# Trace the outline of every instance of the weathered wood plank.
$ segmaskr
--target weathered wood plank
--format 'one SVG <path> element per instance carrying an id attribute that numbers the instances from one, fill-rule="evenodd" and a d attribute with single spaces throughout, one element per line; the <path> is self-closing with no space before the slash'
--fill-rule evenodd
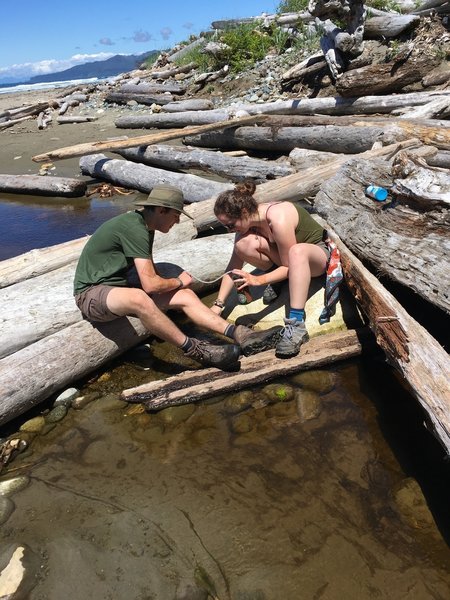
<path id="1" fill-rule="evenodd" d="M 302 347 L 300 355 L 284 360 L 276 358 L 272 350 L 249 357 L 242 357 L 239 372 L 224 372 L 212 368 L 199 371 L 181 373 L 161 381 L 156 381 L 122 391 L 121 399 L 128 402 L 144 402 L 147 409 L 152 410 L 193 402 L 227 392 L 233 392 L 254 385 L 262 384 L 278 377 L 285 376 L 304 370 L 319 367 L 357 356 L 362 352 L 364 344 L 368 343 L 367 336 L 353 330 L 344 332 L 334 333 L 316 337 Z"/>

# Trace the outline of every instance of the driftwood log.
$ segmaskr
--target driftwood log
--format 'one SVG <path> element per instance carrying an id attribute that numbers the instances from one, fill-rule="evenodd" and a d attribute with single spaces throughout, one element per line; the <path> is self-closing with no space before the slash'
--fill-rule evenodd
<path id="1" fill-rule="evenodd" d="M 8 333 L 2 336 L 2 354 L 13 351 L 0 360 L 0 425 L 30 409 L 64 386 L 91 372 L 146 338 L 150 335 L 137 319 L 126 318 L 95 326 L 81 319 L 81 313 L 72 325 L 58 317 L 64 314 L 71 315 L 73 306 L 71 274 L 76 265 L 69 265 L 59 270 L 61 277 L 58 281 L 57 271 L 38 277 L 31 281 L 11 286 L 0 291 L 3 316 L 9 315 L 2 325 L 2 334 L 8 327 Z M 161 272 L 171 277 L 182 268 L 203 280 L 213 280 L 223 274 L 229 257 L 232 251 L 233 237 L 229 235 L 195 240 L 164 250 L 160 255 L 155 251 L 155 259 Z M 45 289 L 45 282 L 49 277 L 59 290 L 52 288 L 52 295 L 45 292 L 38 303 L 34 290 L 39 286 Z M 196 281 L 192 287 L 201 293 L 209 289 L 215 284 L 206 284 Z M 20 326 L 17 321 L 17 301 L 19 297 L 22 309 Z M 17 343 L 18 339 L 22 341 L 20 350 Z M 59 323 L 58 331 L 52 323 Z M 52 331 L 52 335 L 47 335 L 48 330 Z"/>
<path id="2" fill-rule="evenodd" d="M 135 101 L 139 104 L 148 105 L 156 104 L 161 106 L 169 103 L 173 101 L 174 97 L 172 94 L 149 94 L 125 92 L 112 92 L 107 94 L 104 101 L 108 103 L 125 104 L 131 101 Z"/>
<path id="3" fill-rule="evenodd" d="M 414 211 L 409 202 L 397 196 L 398 204 L 393 207 L 381 205 L 363 194 L 366 186 L 373 182 L 390 190 L 396 178 L 391 172 L 392 167 L 384 161 L 353 160 L 344 165 L 335 176 L 324 183 L 315 199 L 315 208 L 333 227 L 338 235 L 346 241 L 346 245 L 362 259 L 369 261 L 380 272 L 408 287 L 445 312 L 450 313 L 450 210 L 443 205 L 424 201 L 419 211 Z M 450 192 L 450 181 L 447 177 L 447 196 Z"/>
<path id="4" fill-rule="evenodd" d="M 228 120 L 205 125 L 195 128 L 181 130 L 177 129 L 166 132 L 159 132 L 155 134 L 150 134 L 133 138 L 85 143 L 59 149 L 31 157 L 33 161 L 38 162 L 53 160 L 57 160 L 77 156 L 81 156 L 95 152 L 114 151 L 118 149 L 147 145 L 180 138 L 189 134 L 194 134 L 221 128 L 236 127 L 244 124 L 264 122 L 265 115 L 254 115 L 232 120 Z"/>
<path id="5" fill-rule="evenodd" d="M 409 315 L 401 305 L 364 266 L 332 230 L 327 227 L 329 233 L 335 240 L 340 250 L 342 264 L 347 284 L 369 320 L 369 324 L 376 337 L 377 342 L 395 369 L 400 372 L 409 385 L 412 393 L 417 399 L 424 410 L 430 429 L 441 443 L 447 454 L 450 454 L 450 387 L 449 383 L 450 357 L 438 342 L 416 321 Z"/>
<path id="6" fill-rule="evenodd" d="M 93 116 L 85 115 L 75 115 L 71 116 L 61 116 L 57 117 L 56 122 L 59 124 L 69 124 L 80 123 L 91 122 L 97 120 L 97 117 Z"/>
<path id="7" fill-rule="evenodd" d="M 86 182 L 73 178 L 33 175 L 18 175 L 0 174 L 0 191 L 7 193 L 34 195 L 42 196 L 79 197 L 84 196 L 87 188 Z"/>
<path id="8" fill-rule="evenodd" d="M 304 148 L 327 152 L 354 154 L 370 149 L 374 143 L 392 144 L 415 136 L 423 142 L 444 150 L 450 150 L 450 128 L 445 122 L 443 127 L 437 122 L 424 126 L 413 120 L 405 119 L 372 121 L 355 121 L 347 125 L 312 125 L 308 127 L 298 127 L 280 126 L 281 119 L 289 117 L 272 117 L 268 119 L 269 125 L 274 119 L 274 126 L 244 127 L 187 136 L 183 141 L 189 145 L 212 148 L 256 150 L 271 153 L 287 154 L 295 148 Z"/>
<path id="9" fill-rule="evenodd" d="M 434 92 L 427 91 L 421 92 L 414 92 L 397 95 L 364 96 L 347 98 L 337 97 L 311 98 L 301 98 L 260 104 L 242 103 L 233 106 L 233 112 L 244 111 L 250 114 L 297 114 L 301 115 L 328 114 L 335 115 L 389 113 L 397 109 L 425 104 L 437 98 L 450 95 L 450 90 L 442 90 Z"/>
<path id="10" fill-rule="evenodd" d="M 175 75 L 188 73 L 193 70 L 197 68 L 198 64 L 194 62 L 190 62 L 190 63 L 169 69 L 156 71 L 156 70 L 152 71 L 150 77 L 153 79 L 163 80 L 168 79 L 175 76 Z"/>
<path id="11" fill-rule="evenodd" d="M 339 94 L 345 97 L 366 94 L 385 94 L 398 92 L 408 85 L 418 82 L 439 63 L 439 59 L 433 55 L 422 54 L 409 59 L 399 56 L 393 62 L 374 64 L 348 71 L 342 74 L 336 82 L 336 89 Z"/>
<path id="12" fill-rule="evenodd" d="M 381 37 L 388 38 L 395 38 L 418 25 L 420 21 L 420 17 L 416 15 L 406 14 L 404 15 L 392 13 L 386 13 L 382 16 L 374 16 L 365 20 L 364 27 L 364 39 L 376 39 Z"/>
<path id="13" fill-rule="evenodd" d="M 212 397 L 219 394 L 233 392 L 255 385 L 260 385 L 276 378 L 290 375 L 299 371 L 323 366 L 360 355 L 365 345 L 369 345 L 369 339 L 366 332 L 349 331 L 316 336 L 301 348 L 301 355 L 285 360 L 277 359 L 272 351 L 263 352 L 254 356 L 241 358 L 241 366 L 238 373 L 223 372 L 213 368 L 181 373 L 161 381 L 156 381 L 122 391 L 121 399 L 128 402 L 145 403 L 147 410 L 159 410 L 169 406 L 185 404 Z"/>
<path id="14" fill-rule="evenodd" d="M 212 132 L 191 136 L 184 138 L 185 143 L 189 145 L 214 148 L 255 150 L 277 154 L 287 154 L 295 148 L 306 148 L 320 151 L 353 154 L 369 150 L 377 140 L 388 145 L 406 139 L 411 135 L 394 125 L 386 127 L 380 126 L 350 126 L 326 125 L 324 126 L 298 127 L 241 127 L 223 132 Z"/>
<path id="15" fill-rule="evenodd" d="M 212 194 L 216 194 L 231 189 L 233 185 L 205 179 L 196 175 L 177 173 L 145 165 L 132 162 L 128 160 L 110 159 L 101 153 L 82 157 L 80 161 L 81 172 L 86 175 L 110 182 L 116 185 L 148 193 L 157 184 L 168 184 L 179 187 L 183 192 L 186 202 L 198 202 L 210 198 Z"/>
<path id="16" fill-rule="evenodd" d="M 174 101 L 167 104 L 162 108 L 162 112 L 167 112 L 169 113 L 187 111 L 197 111 L 210 110 L 214 108 L 214 105 L 212 101 L 206 99 L 196 98 L 191 99 Z"/>
<path id="17" fill-rule="evenodd" d="M 221 109 L 215 110 L 200 110 L 194 111 L 190 110 L 186 111 L 167 114 L 163 113 L 154 114 L 126 115 L 119 117 L 115 122 L 116 127 L 120 128 L 135 129 L 166 128 L 176 128 L 209 124 L 226 121 L 229 117 L 228 111 Z"/>
<path id="18" fill-rule="evenodd" d="M 186 89 L 183 87 L 176 84 L 172 84 L 166 83 L 162 84 L 154 83 L 141 82 L 137 83 L 126 83 L 121 86 L 118 91 L 123 92 L 129 92 L 138 94 L 145 93 L 156 94 L 154 93 L 161 94 L 167 92 L 171 94 L 181 95 L 185 93 Z"/>
<path id="19" fill-rule="evenodd" d="M 246 156 L 236 158 L 223 153 L 177 146 L 163 145 L 151 145 L 153 146 L 126 149 L 117 151 L 118 154 L 131 161 L 172 170 L 183 170 L 194 169 L 218 175 L 232 181 L 241 181 L 247 179 L 252 179 L 257 182 L 262 182 L 267 180 L 285 176 L 295 171 L 290 165 L 277 162 L 253 158 Z"/>

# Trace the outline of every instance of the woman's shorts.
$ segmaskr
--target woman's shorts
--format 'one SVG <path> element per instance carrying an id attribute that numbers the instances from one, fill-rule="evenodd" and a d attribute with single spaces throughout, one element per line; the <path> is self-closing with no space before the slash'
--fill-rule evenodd
<path id="1" fill-rule="evenodd" d="M 329 261 L 331 253 L 327 245 L 324 241 L 322 241 L 318 243 L 314 245 L 316 245 L 323 249 L 326 254 L 327 260 L 327 264 Z"/>

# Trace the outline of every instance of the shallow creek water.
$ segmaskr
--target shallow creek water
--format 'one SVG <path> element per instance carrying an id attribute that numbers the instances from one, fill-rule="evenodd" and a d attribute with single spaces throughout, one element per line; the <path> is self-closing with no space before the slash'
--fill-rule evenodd
<path id="1" fill-rule="evenodd" d="M 420 409 L 384 363 L 358 360 L 277 383 L 293 386 L 297 398 L 267 405 L 259 388 L 245 391 L 253 406 L 238 410 L 235 396 L 150 414 L 118 401 L 118 393 L 125 386 L 164 376 L 164 361 L 157 359 L 162 345 L 156 344 L 152 371 L 141 371 L 122 362 L 85 386 L 82 393 L 96 391 L 103 395 L 80 410 L 73 410 L 47 434 L 36 437 L 26 452 L 16 458 L 2 478 L 29 475 L 29 486 L 10 497 L 16 507 L 2 527 L 2 570 L 17 545 L 25 546 L 27 574 L 21 589 L 29 600 L 144 599 L 296 600 L 300 599 L 383 598 L 447 599 L 450 587 L 450 552 L 445 540 L 450 538 L 450 470 L 436 441 L 423 429 Z M 315 397 L 313 412 L 306 421 L 302 418 L 301 399 Z"/>

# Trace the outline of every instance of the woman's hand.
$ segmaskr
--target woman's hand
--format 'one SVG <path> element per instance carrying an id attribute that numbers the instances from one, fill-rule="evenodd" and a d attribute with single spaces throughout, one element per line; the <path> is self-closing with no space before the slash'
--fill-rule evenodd
<path id="1" fill-rule="evenodd" d="M 232 271 L 233 279 L 234 283 L 237 289 L 239 290 L 243 289 L 248 286 L 256 286 L 261 285 L 260 281 L 258 276 L 255 276 L 245 271 L 239 269 L 235 269 Z"/>

